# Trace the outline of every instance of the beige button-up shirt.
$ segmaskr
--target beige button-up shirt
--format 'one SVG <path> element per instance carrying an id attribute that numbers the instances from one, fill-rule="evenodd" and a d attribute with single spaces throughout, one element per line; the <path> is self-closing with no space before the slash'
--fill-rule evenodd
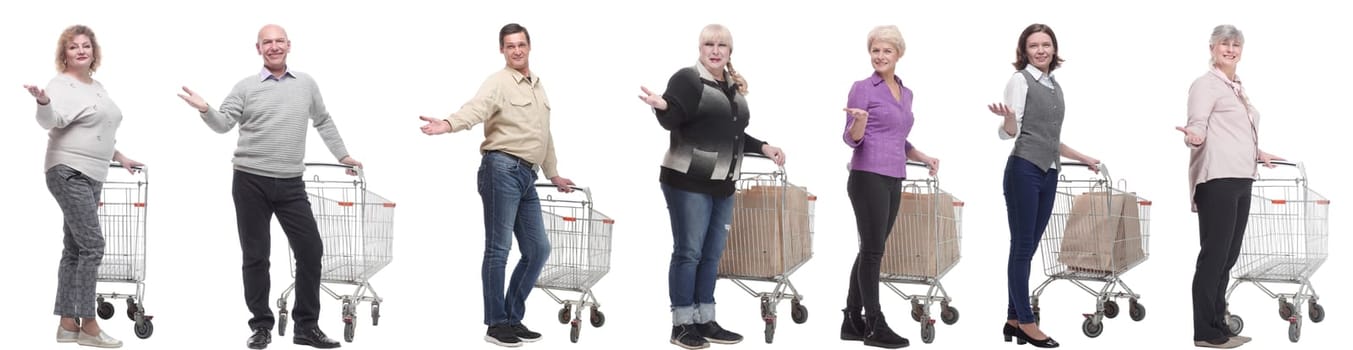
<path id="1" fill-rule="evenodd" d="M 1257 161 L 1259 154 L 1257 128 L 1259 121 L 1259 113 L 1248 101 L 1240 82 L 1229 79 L 1216 68 L 1195 80 L 1189 91 L 1187 130 L 1204 138 L 1203 144 L 1196 146 L 1186 143 L 1191 150 L 1189 176 L 1191 202 L 1197 185 L 1214 179 L 1227 178 L 1257 178 Z M 1191 210 L 1197 211 L 1196 202 Z"/>
<path id="2" fill-rule="evenodd" d="M 454 132 L 467 130 L 480 123 L 484 123 L 485 140 L 481 145 L 481 152 L 502 151 L 532 163 L 541 168 L 546 178 L 558 176 L 555 153 L 550 126 L 550 105 L 539 76 L 528 77 L 513 69 L 506 67 L 487 78 L 475 96 L 447 119 Z"/>

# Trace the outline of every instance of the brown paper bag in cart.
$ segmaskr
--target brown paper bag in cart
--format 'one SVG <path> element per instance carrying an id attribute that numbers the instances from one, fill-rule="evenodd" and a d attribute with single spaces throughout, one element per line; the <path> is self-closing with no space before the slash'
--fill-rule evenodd
<path id="1" fill-rule="evenodd" d="M 929 278 L 938 277 L 939 273 L 955 263 L 959 256 L 958 228 L 955 216 L 955 201 L 951 194 L 943 193 L 939 194 L 902 192 L 898 215 L 887 240 L 883 259 L 881 263 L 881 274 L 888 275 Z"/>
<path id="2" fill-rule="evenodd" d="M 760 278 L 771 278 L 784 275 L 790 269 L 809 259 L 812 255 L 809 214 L 809 194 L 804 187 L 786 186 L 753 186 L 734 193 L 734 209 L 725 249 L 719 264 L 719 275 Z"/>
<path id="3" fill-rule="evenodd" d="M 1074 197 L 1071 212 L 1068 216 L 1058 261 L 1075 270 L 1102 272 L 1118 272 L 1145 257 L 1145 252 L 1142 246 L 1140 220 L 1138 203 L 1135 194 L 1119 193 L 1111 195 L 1106 192 L 1088 192 Z"/>

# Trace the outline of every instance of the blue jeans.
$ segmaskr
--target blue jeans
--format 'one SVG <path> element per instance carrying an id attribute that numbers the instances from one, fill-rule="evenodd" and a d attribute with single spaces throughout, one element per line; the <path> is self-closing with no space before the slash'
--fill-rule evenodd
<path id="1" fill-rule="evenodd" d="M 714 292 L 719 262 L 724 249 L 732 216 L 733 196 L 718 196 L 681 190 L 662 184 L 662 188 L 668 207 L 673 236 L 673 249 L 669 271 L 669 293 L 674 325 L 714 322 Z"/>
<path id="2" fill-rule="evenodd" d="M 1008 282 L 1008 320 L 1016 320 L 1020 323 L 1034 323 L 1035 319 L 1030 304 L 1029 284 L 1031 261 L 1049 221 L 1056 196 L 1057 178 L 1058 170 L 1050 169 L 1045 172 L 1028 160 L 1010 155 L 1005 171 L 1003 185 L 1011 237 L 1007 270 Z"/>
<path id="3" fill-rule="evenodd" d="M 539 198 L 534 185 L 537 178 L 534 168 L 528 163 L 505 153 L 493 151 L 484 154 L 478 173 L 478 191 L 483 202 L 484 220 L 486 238 L 482 274 L 485 325 L 508 325 L 519 324 L 524 317 L 525 303 L 550 253 L 551 247 L 545 232 Z M 506 262 L 515 232 L 521 254 L 504 295 L 504 278 Z"/>

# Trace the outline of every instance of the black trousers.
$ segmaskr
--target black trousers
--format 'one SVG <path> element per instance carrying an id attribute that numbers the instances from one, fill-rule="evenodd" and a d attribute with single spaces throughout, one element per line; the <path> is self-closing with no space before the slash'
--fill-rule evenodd
<path id="1" fill-rule="evenodd" d="M 1200 341 L 1225 339 L 1230 333 L 1225 320 L 1227 307 L 1225 293 L 1229 283 L 1229 274 L 1238 259 L 1249 214 L 1253 180 L 1242 178 L 1221 178 L 1196 185 L 1194 200 L 1197 206 L 1200 235 L 1200 249 L 1192 285 L 1194 317 L 1194 340 Z"/>
<path id="2" fill-rule="evenodd" d="M 297 332 L 316 327 L 320 309 L 319 296 L 321 265 L 323 245 L 302 178 L 273 178 L 251 174 L 236 170 L 234 174 L 232 191 L 236 210 L 237 225 L 243 259 L 242 266 L 245 302 L 253 316 L 248 323 L 251 329 L 261 328 L 272 330 L 275 323 L 274 315 L 269 306 L 271 237 L 270 231 L 272 216 L 276 214 L 296 259 L 295 304 L 291 312 Z"/>
<path id="3" fill-rule="evenodd" d="M 852 170 L 848 178 L 847 191 L 853 207 L 859 236 L 859 251 L 851 271 L 847 302 L 847 310 L 855 311 L 863 308 L 866 314 L 881 314 L 879 295 L 881 261 L 889 233 L 892 229 L 899 210 L 901 185 L 901 179 L 869 172 Z"/>

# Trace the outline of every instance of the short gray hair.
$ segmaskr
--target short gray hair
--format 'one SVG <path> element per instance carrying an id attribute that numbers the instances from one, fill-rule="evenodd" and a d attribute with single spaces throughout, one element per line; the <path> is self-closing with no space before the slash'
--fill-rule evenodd
<path id="1" fill-rule="evenodd" d="M 1244 37 L 1242 32 L 1233 25 L 1223 24 L 1215 27 L 1210 37 L 1209 45 L 1215 45 L 1229 40 L 1233 40 L 1243 44 L 1244 42 Z"/>
<path id="2" fill-rule="evenodd" d="M 867 50 L 872 50 L 872 45 L 876 42 L 883 42 L 893 45 L 899 51 L 899 55 L 905 53 L 906 49 L 905 42 L 900 31 L 896 25 L 882 25 L 874 28 L 869 32 L 867 44 L 868 44 Z"/>

